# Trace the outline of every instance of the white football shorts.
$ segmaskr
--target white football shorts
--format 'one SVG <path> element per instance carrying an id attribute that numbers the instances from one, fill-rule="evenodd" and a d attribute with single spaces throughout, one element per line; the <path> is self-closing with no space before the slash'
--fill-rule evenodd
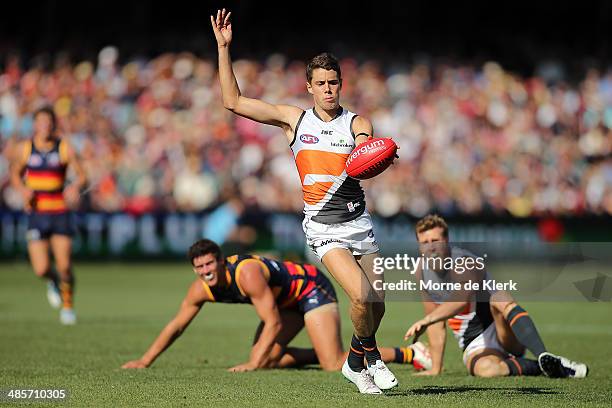
<path id="1" fill-rule="evenodd" d="M 320 261 L 329 250 L 335 248 L 344 248 L 349 250 L 354 255 L 363 255 L 375 253 L 379 251 L 378 245 L 375 239 L 372 222 L 370 215 L 366 210 L 364 213 L 354 220 L 336 224 L 324 224 L 313 221 L 310 216 L 305 217 L 302 224 L 304 232 L 306 236 L 306 243 L 315 253 Z"/>

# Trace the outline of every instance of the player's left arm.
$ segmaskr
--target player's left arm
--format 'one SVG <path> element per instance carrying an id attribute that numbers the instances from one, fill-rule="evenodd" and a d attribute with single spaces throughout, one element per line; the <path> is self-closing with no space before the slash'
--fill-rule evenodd
<path id="1" fill-rule="evenodd" d="M 261 266 L 257 263 L 253 262 L 242 265 L 239 284 L 245 294 L 250 297 L 252 303 L 257 313 L 264 325 L 258 340 L 253 346 L 250 354 L 250 358 L 248 362 L 231 368 L 230 371 L 238 372 L 241 371 L 249 371 L 269 366 L 270 360 L 270 355 L 275 343 L 277 337 L 281 330 L 281 322 L 280 313 L 276 303 L 274 295 L 265 278 Z"/>
<path id="2" fill-rule="evenodd" d="M 356 116 L 352 123 L 352 131 L 355 136 L 355 145 L 357 146 L 360 144 L 365 142 L 370 139 L 374 137 L 374 132 L 372 124 L 369 120 L 361 116 Z"/>
<path id="3" fill-rule="evenodd" d="M 72 169 L 76 177 L 64 190 L 64 196 L 68 202 L 76 206 L 79 200 L 81 190 L 85 187 L 87 180 L 86 174 L 81 161 L 74 148 L 66 139 L 62 141 L 64 152 L 64 154 L 67 166 Z"/>

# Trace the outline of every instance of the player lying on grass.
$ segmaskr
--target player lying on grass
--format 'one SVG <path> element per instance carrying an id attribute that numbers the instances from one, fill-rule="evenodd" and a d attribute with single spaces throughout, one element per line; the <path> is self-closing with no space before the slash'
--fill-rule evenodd
<path id="1" fill-rule="evenodd" d="M 239 303 L 252 304 L 261 320 L 256 332 L 249 360 L 230 369 L 237 372 L 266 368 L 279 368 L 300 366 L 319 363 L 323 370 L 339 370 L 346 359 L 347 353 L 343 351 L 340 334 L 340 319 L 335 291 L 330 281 L 313 265 L 277 261 L 262 257 L 247 255 L 236 255 L 224 258 L 218 245 L 212 241 L 204 239 L 193 244 L 189 250 L 188 255 L 197 277 L 191 285 L 178 313 L 165 327 L 154 342 L 141 358 L 124 364 L 122 368 L 146 368 L 181 335 L 206 302 Z M 385 362 L 411 363 L 417 368 L 429 368 L 431 363 L 421 343 L 410 347 L 396 348 L 380 348 Z M 295 348 L 286 345 L 305 327 L 313 345 L 313 349 Z"/>
<path id="2" fill-rule="evenodd" d="M 404 338 L 419 337 L 426 329 L 430 344 L 429 348 L 432 360 L 432 368 L 419 374 L 436 375 L 442 371 L 444 348 L 446 336 L 445 321 L 449 324 L 464 353 L 463 360 L 470 374 L 481 377 L 533 375 L 545 375 L 556 378 L 563 377 L 584 378 L 589 370 L 585 364 L 574 362 L 548 352 L 531 318 L 506 291 L 490 291 L 472 292 L 427 290 L 422 294 L 426 316 L 412 325 Z M 448 239 L 448 227 L 444 219 L 436 215 L 427 215 L 416 224 L 416 233 L 420 253 L 430 259 L 437 258 L 446 259 L 474 258 L 473 267 L 460 273 L 452 269 L 444 269 L 443 262 L 429 262 L 415 272 L 418 281 L 442 283 L 476 281 L 481 281 L 490 277 L 483 265 L 477 266 L 476 257 L 468 251 L 457 247 L 450 247 Z M 524 358 L 526 349 L 532 352 L 537 360 Z M 467 265 L 464 261 L 452 265 Z"/>

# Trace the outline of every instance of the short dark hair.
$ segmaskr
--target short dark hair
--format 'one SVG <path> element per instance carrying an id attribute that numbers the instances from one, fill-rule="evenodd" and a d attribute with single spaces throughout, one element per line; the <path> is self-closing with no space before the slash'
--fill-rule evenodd
<path id="1" fill-rule="evenodd" d="M 432 229 L 439 227 L 443 229 L 444 238 L 448 238 L 448 226 L 445 220 L 440 216 L 436 214 L 429 214 L 424 217 L 417 222 L 415 229 L 416 235 Z"/>
<path id="2" fill-rule="evenodd" d="M 34 112 L 33 116 L 34 120 L 39 114 L 47 114 L 51 118 L 52 130 L 53 131 L 55 131 L 57 127 L 57 117 L 53 108 L 49 105 L 46 105 L 41 107 Z"/>
<path id="3" fill-rule="evenodd" d="M 216 258 L 214 259 L 220 260 L 222 256 L 222 252 L 218 244 L 208 239 L 201 239 L 192 244 L 188 251 L 188 258 L 192 265 L 195 258 L 209 254 L 211 254 Z"/>
<path id="4" fill-rule="evenodd" d="M 307 66 L 306 71 L 306 75 L 308 83 L 312 82 L 312 77 L 314 69 L 321 68 L 327 70 L 334 70 L 338 75 L 338 79 L 341 79 L 341 71 L 339 63 L 336 57 L 329 53 L 325 52 L 316 56 L 310 60 Z"/>

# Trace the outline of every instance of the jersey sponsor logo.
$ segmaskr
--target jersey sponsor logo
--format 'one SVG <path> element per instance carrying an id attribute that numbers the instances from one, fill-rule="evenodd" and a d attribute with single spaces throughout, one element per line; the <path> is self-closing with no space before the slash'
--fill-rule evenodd
<path id="1" fill-rule="evenodd" d="M 301 136 L 300 134 L 300 139 L 303 143 L 310 144 L 315 144 L 319 142 L 319 138 L 316 136 L 308 134 L 302 134 Z"/>
<path id="2" fill-rule="evenodd" d="M 339 243 L 343 241 L 336 239 L 326 239 L 328 240 L 323 240 L 314 242 L 312 246 L 312 247 L 317 248 L 318 248 L 334 243 Z"/>
<path id="3" fill-rule="evenodd" d="M 323 135 L 331 135 L 333 134 L 333 130 L 322 130 L 321 133 Z"/>
<path id="4" fill-rule="evenodd" d="M 331 142 L 331 146 L 334 147 L 342 147 L 353 148 L 354 146 L 354 144 L 352 143 L 348 143 L 344 140 L 346 139 L 341 138 L 338 142 Z"/>
<path id="5" fill-rule="evenodd" d="M 384 140 L 375 140 L 366 145 L 354 150 L 350 155 L 347 161 L 347 167 L 351 162 L 362 154 L 369 152 L 374 152 L 378 150 L 383 150 L 385 144 Z"/>

